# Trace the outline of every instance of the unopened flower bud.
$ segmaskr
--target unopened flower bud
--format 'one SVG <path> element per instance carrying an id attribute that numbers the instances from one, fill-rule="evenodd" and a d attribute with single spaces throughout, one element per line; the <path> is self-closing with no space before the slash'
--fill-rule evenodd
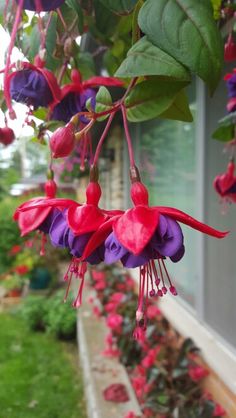
<path id="1" fill-rule="evenodd" d="M 59 158 L 66 157 L 73 151 L 75 144 L 75 128 L 73 124 L 72 123 L 68 123 L 65 127 L 61 127 L 56 130 L 53 134 L 50 140 L 50 148 L 52 153 L 52 157 L 55 158 Z"/>
<path id="2" fill-rule="evenodd" d="M 232 34 L 230 34 L 224 48 L 224 58 L 226 62 L 231 62 L 235 60 L 236 58 L 236 45 L 233 38 Z"/>
<path id="3" fill-rule="evenodd" d="M 0 143 L 1 143 L 6 146 L 10 145 L 14 140 L 15 138 L 14 131 L 10 128 L 6 126 L 7 127 L 1 128 L 0 129 Z"/>
<path id="4" fill-rule="evenodd" d="M 57 186 L 54 180 L 48 180 L 45 184 L 45 193 L 48 198 L 55 198 L 57 189 Z"/>

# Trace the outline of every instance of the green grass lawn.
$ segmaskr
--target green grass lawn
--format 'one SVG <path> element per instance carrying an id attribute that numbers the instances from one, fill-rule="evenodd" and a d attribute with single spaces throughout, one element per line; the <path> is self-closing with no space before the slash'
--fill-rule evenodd
<path id="1" fill-rule="evenodd" d="M 0 316 L 0 418 L 86 418 L 83 396 L 83 390 L 82 381 L 77 368 L 76 349 L 71 344 L 61 343 L 42 333 L 33 333 L 29 331 L 17 314 L 1 313 Z"/>

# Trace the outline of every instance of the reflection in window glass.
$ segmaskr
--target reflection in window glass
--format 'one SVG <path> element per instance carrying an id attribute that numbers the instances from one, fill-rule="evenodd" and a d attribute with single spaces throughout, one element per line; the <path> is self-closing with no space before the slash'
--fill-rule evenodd
<path id="1" fill-rule="evenodd" d="M 148 186 L 150 197 L 150 204 L 176 207 L 187 212 L 193 216 L 196 216 L 196 161 L 195 138 L 195 124 L 168 120 L 159 120 L 142 124 L 140 136 L 139 154 L 141 173 L 144 183 Z M 170 262 L 167 263 L 168 270 L 176 284 L 179 293 L 190 305 L 194 306 L 195 301 L 196 275 L 197 267 L 196 246 L 196 232 L 187 227 L 183 227 L 185 238 L 186 252 L 185 256 L 180 262 L 175 264 Z M 194 102 L 191 107 L 192 113 L 196 114 Z"/>

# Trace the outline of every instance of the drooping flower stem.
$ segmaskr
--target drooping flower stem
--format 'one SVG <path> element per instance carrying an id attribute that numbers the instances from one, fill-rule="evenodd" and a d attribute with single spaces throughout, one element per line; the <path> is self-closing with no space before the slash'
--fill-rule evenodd
<path id="1" fill-rule="evenodd" d="M 65 21 L 61 12 L 59 8 L 58 7 L 57 12 L 59 17 L 61 21 L 65 31 L 68 32 L 68 29 Z"/>
<path id="2" fill-rule="evenodd" d="M 96 149 L 95 155 L 94 156 L 93 165 L 96 165 L 101 151 L 102 146 L 106 137 L 112 122 L 115 115 L 115 113 L 112 113 L 109 118 L 105 128 L 100 139 Z"/>
<path id="3" fill-rule="evenodd" d="M 130 164 L 131 167 L 135 167 L 135 161 L 133 149 L 131 137 L 129 131 L 127 118 L 126 109 L 123 105 L 121 107 L 123 119 L 125 134 L 127 142 L 129 156 Z"/>
<path id="4" fill-rule="evenodd" d="M 4 94 L 7 106 L 9 110 L 10 118 L 14 120 L 16 116 L 11 103 L 11 98 L 9 93 L 9 89 L 7 83 L 7 77 L 10 65 L 11 56 L 15 41 L 16 35 L 21 18 L 21 15 L 23 7 L 24 0 L 19 0 L 19 5 L 18 5 L 15 19 L 11 35 L 10 43 L 8 49 L 6 63 L 4 74 Z"/>

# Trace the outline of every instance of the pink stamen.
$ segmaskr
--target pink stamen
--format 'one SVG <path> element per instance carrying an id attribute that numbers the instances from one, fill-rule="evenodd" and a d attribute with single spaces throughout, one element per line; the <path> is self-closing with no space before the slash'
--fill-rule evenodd
<path id="1" fill-rule="evenodd" d="M 64 298 L 64 303 L 67 300 L 73 277 L 77 279 L 79 278 L 80 279 L 80 283 L 78 293 L 76 298 L 73 303 L 73 307 L 78 308 L 81 306 L 82 302 L 82 293 L 83 291 L 85 274 L 87 270 L 87 263 L 85 262 L 81 262 L 79 258 L 73 257 L 69 265 L 66 273 L 64 277 L 64 280 L 69 282 L 68 283 L 66 291 Z"/>
<path id="2" fill-rule="evenodd" d="M 45 247 L 46 241 L 47 243 L 47 238 L 45 234 L 43 232 L 42 234 L 41 243 L 40 256 L 45 256 L 46 252 Z"/>

